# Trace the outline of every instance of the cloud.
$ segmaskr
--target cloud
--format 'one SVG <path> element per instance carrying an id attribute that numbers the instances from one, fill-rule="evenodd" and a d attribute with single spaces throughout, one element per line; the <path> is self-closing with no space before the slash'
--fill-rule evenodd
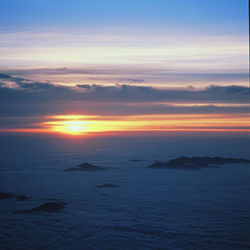
<path id="1" fill-rule="evenodd" d="M 191 84 L 195 85 L 196 84 L 212 84 L 216 83 L 218 85 L 231 83 L 232 84 L 248 83 L 249 77 L 248 72 L 221 73 L 215 72 L 206 73 L 202 72 L 198 73 L 185 73 L 177 72 L 171 67 L 166 67 L 166 65 L 157 67 L 130 65 L 125 66 L 109 65 L 102 66 L 97 64 L 95 67 L 71 68 L 66 67 L 60 68 L 39 68 L 2 70 L 5 74 L 14 75 L 18 77 L 33 77 L 36 79 L 50 79 L 56 81 L 61 81 L 63 84 L 63 78 L 67 78 L 66 83 L 69 78 L 71 82 L 87 81 L 91 83 L 125 83 L 125 84 L 134 83 L 140 84 L 145 82 L 150 83 L 153 85 L 157 82 L 158 85 L 170 85 L 174 83 Z M 188 64 L 188 61 L 184 63 Z"/>
<path id="2" fill-rule="evenodd" d="M 248 100 L 249 88 L 242 86 L 210 86 L 204 89 L 200 90 L 192 89 L 193 88 L 185 89 L 162 89 L 144 86 L 119 85 L 113 86 L 87 85 L 78 85 L 78 87 L 84 90 L 82 96 L 84 99 L 91 100 L 124 102 L 189 102 L 193 102 L 197 103 L 202 102 L 209 102 L 214 103 L 218 102 L 241 103 L 247 103 Z"/>
<path id="3" fill-rule="evenodd" d="M 228 94 L 246 95 L 249 94 L 249 88 L 248 88 L 241 86 L 226 86 L 228 87 L 214 86 L 212 85 L 207 88 L 207 92 L 216 93 L 225 94 L 229 93 Z"/>
<path id="4" fill-rule="evenodd" d="M 96 114 L 110 114 L 108 115 L 127 114 L 188 113 L 221 113 L 225 112 L 230 113 L 242 113 L 247 112 L 248 107 L 245 105 L 249 103 L 249 88 L 242 86 L 220 86 L 212 85 L 204 89 L 186 88 L 188 89 L 162 89 L 145 86 L 123 85 L 114 85 L 110 86 L 82 84 L 75 88 L 63 86 L 58 86 L 51 83 L 35 82 L 22 78 L 20 78 L 5 74 L 0 74 L 0 114 L 5 115 L 15 115 L 26 114 L 30 115 L 37 114 L 75 113 Z M 217 106 L 218 103 L 232 104 L 234 105 Z M 18 86 L 16 88 L 10 87 L 10 83 L 14 83 Z M 192 105 L 186 106 L 187 102 Z M 242 106 L 235 104 L 246 104 Z M 194 104 L 204 104 L 199 106 Z"/>

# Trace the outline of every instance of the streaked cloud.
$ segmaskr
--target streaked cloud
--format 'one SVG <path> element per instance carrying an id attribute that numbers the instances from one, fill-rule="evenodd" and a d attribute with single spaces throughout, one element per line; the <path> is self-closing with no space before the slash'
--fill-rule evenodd
<path id="1" fill-rule="evenodd" d="M 19 65 L 19 68 L 36 67 L 69 67 L 73 68 L 91 65 L 95 68 L 100 69 L 100 67 L 107 66 L 114 69 L 118 65 L 120 68 L 133 67 L 137 70 L 159 70 L 171 73 L 244 73 L 248 72 L 248 35 L 243 35 L 231 34 L 227 35 L 199 33 L 195 34 L 184 32 L 178 32 L 171 30 L 156 30 L 152 29 L 144 31 L 133 30 L 131 31 L 114 28 L 102 31 L 89 28 L 82 29 L 78 28 L 63 28 L 48 29 L 48 31 L 32 29 L 9 32 L 0 31 L 0 64 L 0 68 L 5 69 L 15 69 L 14 65 Z"/>
<path id="2" fill-rule="evenodd" d="M 135 66 L 102 66 L 87 66 L 80 68 L 70 68 L 66 67 L 60 68 L 34 68 L 1 70 L 1 72 L 7 74 L 14 75 L 21 78 L 25 77 L 34 81 L 49 81 L 55 84 L 66 86 L 74 86 L 82 84 L 111 85 L 117 84 L 153 86 L 158 87 L 187 87 L 190 85 L 203 88 L 212 84 L 223 86 L 232 85 L 248 86 L 249 76 L 248 72 L 238 73 L 218 73 L 214 72 L 208 73 L 200 72 L 202 73 L 175 73 L 171 71 L 171 68 L 167 69 L 161 68 L 142 67 L 134 65 Z"/>
<path id="3" fill-rule="evenodd" d="M 2 117 L 29 116 L 39 116 L 64 114 L 105 115 L 113 116 L 122 115 L 164 114 L 228 114 L 247 113 L 249 110 L 249 88 L 242 86 L 218 86 L 214 85 L 204 88 L 182 88 L 176 89 L 156 88 L 145 86 L 123 85 L 117 85 L 107 86 L 86 84 L 75 87 L 70 87 L 54 85 L 52 83 L 34 82 L 24 78 L 15 77 L 4 74 L 0 74 L 0 113 Z M 13 85 L 18 86 L 13 89 Z"/>

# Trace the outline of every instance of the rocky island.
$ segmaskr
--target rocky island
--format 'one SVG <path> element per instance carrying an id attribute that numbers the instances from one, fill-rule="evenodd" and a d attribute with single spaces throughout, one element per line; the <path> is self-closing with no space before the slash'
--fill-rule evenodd
<path id="1" fill-rule="evenodd" d="M 149 168 L 161 168 L 172 169 L 193 170 L 199 170 L 202 168 L 216 168 L 220 167 L 225 164 L 234 163 L 250 163 L 250 160 L 246 159 L 231 158 L 215 157 L 187 157 L 183 156 L 178 158 L 172 159 L 166 162 L 157 162 L 149 166 Z"/>
<path id="2" fill-rule="evenodd" d="M 28 210 L 19 210 L 12 212 L 15 214 L 23 214 L 27 213 L 42 212 L 55 212 L 64 208 L 65 204 L 66 203 L 62 202 L 57 201 L 55 202 L 48 202 L 41 204 L 41 205 Z"/>
<path id="3" fill-rule="evenodd" d="M 105 184 L 96 186 L 98 188 L 113 188 L 120 187 L 118 185 L 114 184 Z"/>
<path id="4" fill-rule="evenodd" d="M 90 171 L 88 172 L 97 171 L 104 170 L 105 168 L 93 165 L 89 163 L 85 162 L 86 163 L 83 163 L 79 165 L 76 167 L 68 168 L 64 170 L 66 171 Z"/>

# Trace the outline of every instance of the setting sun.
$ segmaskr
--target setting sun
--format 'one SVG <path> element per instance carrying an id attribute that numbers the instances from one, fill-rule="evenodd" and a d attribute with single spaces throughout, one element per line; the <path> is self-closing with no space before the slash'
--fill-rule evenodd
<path id="1" fill-rule="evenodd" d="M 80 135 L 86 132 L 86 124 L 90 123 L 85 121 L 79 120 L 69 120 L 71 121 L 65 120 L 67 121 L 57 121 L 47 122 L 48 125 L 52 125 L 51 130 L 54 130 L 52 131 L 56 132 L 73 135 Z"/>
<path id="2" fill-rule="evenodd" d="M 69 133 L 74 134 L 78 134 L 84 132 L 85 128 L 82 124 L 82 122 L 80 121 L 72 121 L 67 123 L 69 123 L 69 124 L 65 126 L 65 131 L 67 131 Z"/>

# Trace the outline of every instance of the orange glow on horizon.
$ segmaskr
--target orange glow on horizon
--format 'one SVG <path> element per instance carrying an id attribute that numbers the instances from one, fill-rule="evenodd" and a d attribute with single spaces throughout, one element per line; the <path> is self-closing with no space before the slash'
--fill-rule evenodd
<path id="1" fill-rule="evenodd" d="M 46 133 L 67 135 L 72 136 L 84 136 L 98 134 L 114 134 L 147 132 L 148 133 L 153 132 L 176 131 L 190 131 L 197 132 L 201 131 L 242 132 L 250 132 L 250 130 L 248 114 L 242 113 L 244 114 L 174 114 L 152 115 L 138 115 L 116 116 L 102 116 L 80 115 L 59 115 L 42 117 L 46 120 L 38 124 L 32 124 L 37 128 L 26 128 L 0 129 L 0 132 Z"/>

